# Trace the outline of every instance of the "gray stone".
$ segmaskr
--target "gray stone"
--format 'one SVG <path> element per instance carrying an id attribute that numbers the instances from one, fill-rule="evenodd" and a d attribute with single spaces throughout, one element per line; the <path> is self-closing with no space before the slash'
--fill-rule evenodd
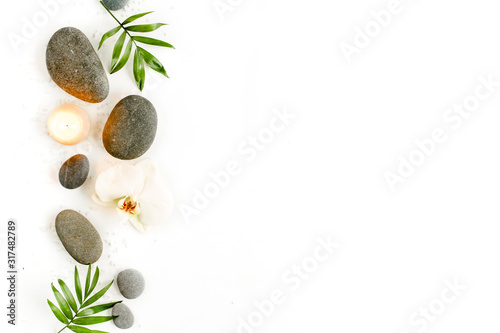
<path id="1" fill-rule="evenodd" d="M 134 318 L 133 314 L 129 308 L 125 305 L 122 303 L 117 303 L 117 304 L 113 306 L 112 312 L 112 316 L 117 316 L 119 317 L 113 319 L 114 324 L 119 328 L 123 329 L 127 329 L 132 327 L 134 323 Z"/>
<path id="2" fill-rule="evenodd" d="M 127 4 L 129 0 L 102 0 L 104 4 L 108 9 L 113 10 L 118 10 L 122 8 Z"/>
<path id="3" fill-rule="evenodd" d="M 151 102 L 145 98 L 137 95 L 131 95 L 122 99 L 113 109 L 105 125 L 103 132 L 103 143 L 105 148 L 113 157 L 124 160 L 128 160 L 135 159 L 141 156 L 149 149 L 153 142 L 156 134 L 157 126 L 157 113 Z"/>
<path id="4" fill-rule="evenodd" d="M 106 73 L 100 60 L 90 42 L 83 32 L 73 27 L 65 27 L 54 33 L 48 43 L 46 51 L 46 65 L 50 76 L 54 82 L 66 92 L 82 100 L 92 103 L 97 103 L 102 101 L 108 96 L 109 90 L 109 84 Z"/>
<path id="5" fill-rule="evenodd" d="M 103 249 L 103 244 L 100 235 L 87 218 L 73 210 L 68 209 L 62 211 L 57 215 L 55 223 L 56 232 L 64 247 L 67 251 L 75 260 L 81 264 L 86 265 L 95 263 L 101 256 Z"/>
<path id="6" fill-rule="evenodd" d="M 59 173 L 59 180 L 62 186 L 68 189 L 74 189 L 80 187 L 84 183 L 88 176 L 89 172 L 89 160 L 84 154 L 78 154 L 73 156 L 64 163 L 61 167 Z"/>
<path id="7" fill-rule="evenodd" d="M 124 297 L 130 299 L 135 299 L 141 295 L 145 288 L 145 281 L 143 275 L 138 271 L 134 269 L 126 269 L 118 274 L 117 281 L 118 288 Z"/>

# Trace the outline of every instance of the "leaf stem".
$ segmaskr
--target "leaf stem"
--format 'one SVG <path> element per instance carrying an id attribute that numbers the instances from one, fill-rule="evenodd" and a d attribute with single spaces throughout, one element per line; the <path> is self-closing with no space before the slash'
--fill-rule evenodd
<path id="1" fill-rule="evenodd" d="M 61 332 L 68 327 L 71 323 L 72 322 L 69 323 L 59 331 L 56 333 L 60 333 Z"/>
<path id="2" fill-rule="evenodd" d="M 133 42 L 137 48 L 137 45 L 135 41 L 128 31 L 124 26 L 112 13 L 105 5 L 101 0 L 100 2 L 102 5 L 106 10 L 115 20 L 127 34 Z"/>
<path id="3" fill-rule="evenodd" d="M 87 299 L 88 299 L 90 295 L 89 295 L 83 299 L 82 302 L 78 308 L 74 315 L 66 326 L 64 326 L 60 331 L 56 332 L 59 333 L 63 331 L 65 329 L 70 325 L 71 325 L 73 321 L 77 316 L 77 315 L 82 309 L 83 305 Z"/>
<path id="4" fill-rule="evenodd" d="M 75 319 L 77 314 L 81 309 L 82 305 L 80 305 L 80 306 L 77 311 L 71 319 L 70 322 L 59 331 L 56 333 L 59 333 L 63 331 L 65 329 L 71 324 L 72 324 L 73 320 Z M 85 300 L 81 302 L 83 303 L 82 304 L 83 304 Z"/>

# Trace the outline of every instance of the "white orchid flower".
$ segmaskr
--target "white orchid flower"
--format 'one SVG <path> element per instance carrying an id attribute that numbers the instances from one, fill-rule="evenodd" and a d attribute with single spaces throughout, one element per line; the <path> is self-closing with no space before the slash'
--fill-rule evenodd
<path id="1" fill-rule="evenodd" d="M 92 197 L 96 203 L 107 206 L 115 206 L 118 212 L 127 218 L 134 227 L 140 231 L 145 231 L 146 227 L 151 225 L 158 224 L 168 216 L 172 209 L 172 198 L 169 191 L 166 189 L 158 171 L 158 166 L 151 160 L 144 160 L 135 165 L 121 164 L 111 167 L 105 170 L 98 175 L 95 186 L 95 192 Z"/>

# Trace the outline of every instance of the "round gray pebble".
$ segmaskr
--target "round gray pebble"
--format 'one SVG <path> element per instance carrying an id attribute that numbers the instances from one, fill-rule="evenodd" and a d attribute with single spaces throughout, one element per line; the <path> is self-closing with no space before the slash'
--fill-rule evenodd
<path id="1" fill-rule="evenodd" d="M 119 159 L 126 160 L 136 159 L 144 154 L 150 148 L 154 141 L 157 129 L 157 113 L 152 103 L 144 97 L 136 95 L 130 95 L 119 101 L 112 111 L 107 120 L 102 133 L 103 144 L 107 152 L 114 157 Z"/>
<path id="2" fill-rule="evenodd" d="M 126 269 L 118 274 L 117 281 L 118 288 L 124 297 L 130 299 L 135 299 L 141 295 L 145 288 L 145 281 L 143 275 L 138 271 L 134 269 Z"/>
<path id="3" fill-rule="evenodd" d="M 88 176 L 89 172 L 89 161 L 87 157 L 83 154 L 75 155 L 66 161 L 61 167 L 59 173 L 59 178 L 60 184 L 64 187 L 68 189 L 75 189 L 79 187 L 84 183 Z"/>
<path id="4" fill-rule="evenodd" d="M 64 247 L 71 256 L 78 262 L 84 265 L 92 264 L 98 261 L 103 251 L 103 244 L 100 235 L 89 220 L 79 213 L 71 209 L 67 209 L 59 213 L 56 218 L 55 224 L 56 232 L 60 239 Z"/>
<path id="5" fill-rule="evenodd" d="M 127 4 L 129 0 L 103 0 L 103 2 L 108 9 L 113 10 L 118 10 L 122 8 Z"/>
<path id="6" fill-rule="evenodd" d="M 114 324 L 119 328 L 123 329 L 127 329 L 132 327 L 134 323 L 134 318 L 133 314 L 129 308 L 125 305 L 122 303 L 118 303 L 113 307 L 112 311 L 112 315 L 114 316 L 118 316 L 119 317 L 113 319 Z"/>

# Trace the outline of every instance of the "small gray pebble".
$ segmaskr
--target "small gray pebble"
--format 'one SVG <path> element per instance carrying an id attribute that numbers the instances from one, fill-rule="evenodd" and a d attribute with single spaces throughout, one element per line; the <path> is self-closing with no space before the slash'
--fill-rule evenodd
<path id="1" fill-rule="evenodd" d="M 55 223 L 56 232 L 64 247 L 67 251 L 75 260 L 81 264 L 86 265 L 95 263 L 100 257 L 103 251 L 103 244 L 100 235 L 88 219 L 79 213 L 73 210 L 68 209 L 62 211 L 57 215 Z"/>
<path id="2" fill-rule="evenodd" d="M 122 303 L 118 303 L 113 307 L 112 312 L 112 316 L 117 316 L 119 317 L 113 319 L 114 324 L 119 328 L 123 329 L 127 329 L 132 327 L 134 323 L 134 318 L 133 314 L 129 308 L 125 305 Z"/>
<path id="3" fill-rule="evenodd" d="M 68 159 L 61 167 L 59 173 L 59 180 L 62 186 L 68 189 L 75 189 L 79 187 L 84 183 L 88 176 L 89 172 L 89 160 L 85 155 L 81 154 L 77 154 Z"/>
<path id="4" fill-rule="evenodd" d="M 127 4 L 129 0 L 102 0 L 106 7 L 111 10 L 118 10 L 122 8 Z"/>
<path id="5" fill-rule="evenodd" d="M 118 288 L 124 297 L 130 299 L 135 299 L 141 295 L 145 288 L 145 281 L 143 275 L 138 271 L 134 269 L 126 269 L 118 274 L 117 281 Z"/>

